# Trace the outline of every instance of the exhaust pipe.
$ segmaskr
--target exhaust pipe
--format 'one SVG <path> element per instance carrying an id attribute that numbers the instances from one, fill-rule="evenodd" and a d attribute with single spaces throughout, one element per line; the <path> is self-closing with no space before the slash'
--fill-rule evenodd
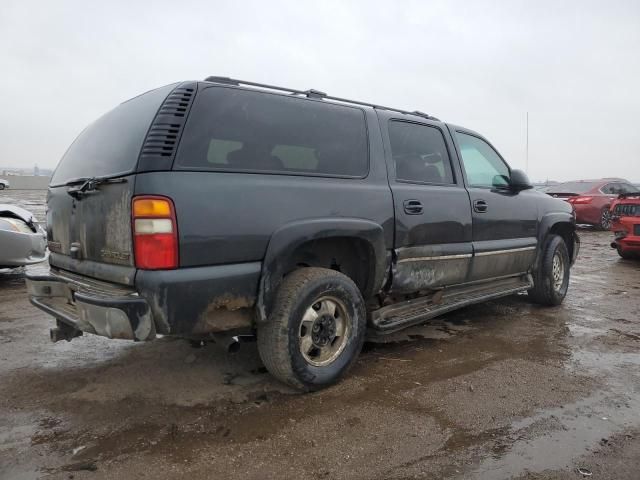
<path id="1" fill-rule="evenodd" d="M 242 343 L 252 342 L 256 340 L 256 337 L 253 335 L 232 335 L 213 334 L 212 337 L 215 343 L 221 346 L 227 353 L 232 354 L 237 353 L 240 349 Z"/>

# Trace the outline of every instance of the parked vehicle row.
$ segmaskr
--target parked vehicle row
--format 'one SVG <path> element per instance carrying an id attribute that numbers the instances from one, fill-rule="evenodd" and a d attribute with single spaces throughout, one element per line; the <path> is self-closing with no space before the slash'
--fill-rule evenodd
<path id="1" fill-rule="evenodd" d="M 640 192 L 638 188 L 626 180 L 617 178 L 608 178 L 597 180 L 584 180 L 561 183 L 546 190 L 547 194 L 555 198 L 565 199 L 573 206 L 578 224 L 587 224 L 592 225 L 602 230 L 609 230 L 612 224 L 611 211 L 612 202 L 621 194 Z"/>

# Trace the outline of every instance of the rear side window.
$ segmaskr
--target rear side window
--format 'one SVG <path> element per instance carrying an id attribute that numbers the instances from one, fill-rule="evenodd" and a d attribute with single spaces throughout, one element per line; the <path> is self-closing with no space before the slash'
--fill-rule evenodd
<path id="1" fill-rule="evenodd" d="M 70 180 L 87 177 L 95 177 L 116 176 L 134 171 L 141 148 L 150 125 L 163 101 L 177 84 L 172 84 L 148 92 L 125 102 L 96 120 L 79 135 L 61 159 L 51 181 L 52 186 L 64 184 Z"/>
<path id="2" fill-rule="evenodd" d="M 183 133 L 176 159 L 176 168 L 182 169 L 243 171 L 248 172 L 266 172 L 290 174 L 364 177 L 368 171 L 368 145 L 364 114 L 361 109 L 265 93 L 220 87 L 211 87 L 199 92 Z"/>
<path id="3" fill-rule="evenodd" d="M 396 178 L 400 180 L 420 183 L 443 184 L 453 184 L 454 181 L 449 156 L 441 131 L 435 127 L 392 120 L 389 124 L 389 133 L 392 155 L 396 168 Z"/>

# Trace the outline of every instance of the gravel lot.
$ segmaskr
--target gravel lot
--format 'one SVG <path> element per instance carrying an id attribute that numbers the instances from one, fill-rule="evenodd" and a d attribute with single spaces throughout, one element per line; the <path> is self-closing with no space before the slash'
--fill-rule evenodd
<path id="1" fill-rule="evenodd" d="M 0 275 L 0 479 L 56 478 L 95 479 L 143 478 L 240 479 L 407 479 L 411 478 L 538 479 L 582 478 L 579 468 L 591 472 L 594 479 L 639 479 L 640 459 L 640 262 L 621 260 L 609 246 L 610 233 L 583 230 L 581 257 L 572 271 L 571 289 L 563 306 L 545 309 L 527 304 L 525 296 L 517 296 L 461 310 L 373 345 L 369 343 L 349 377 L 334 388 L 302 396 L 276 383 L 261 367 L 254 343 L 244 344 L 238 354 L 228 355 L 212 344 L 196 349 L 184 340 L 165 338 L 147 343 L 108 340 L 86 334 L 72 342 L 49 343 L 48 334 L 52 319 L 29 304 L 20 274 Z M 20 203 L 42 219 L 44 192 L 0 192 L 0 203 Z"/>

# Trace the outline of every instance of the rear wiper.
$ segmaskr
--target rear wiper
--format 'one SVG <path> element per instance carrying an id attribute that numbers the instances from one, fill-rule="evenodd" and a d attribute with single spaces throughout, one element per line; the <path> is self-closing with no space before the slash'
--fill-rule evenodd
<path id="1" fill-rule="evenodd" d="M 106 183 L 122 183 L 128 181 L 124 178 L 116 178 L 82 177 L 80 178 L 72 179 L 66 182 L 64 185 L 74 187 L 68 189 L 67 193 L 75 199 L 79 199 L 88 194 L 95 191 L 97 186 Z"/>

